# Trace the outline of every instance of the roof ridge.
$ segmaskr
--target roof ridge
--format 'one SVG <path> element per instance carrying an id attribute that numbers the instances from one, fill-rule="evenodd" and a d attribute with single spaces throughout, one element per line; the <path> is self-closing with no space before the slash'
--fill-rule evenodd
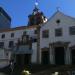
<path id="1" fill-rule="evenodd" d="M 0 32 L 0 33 L 5 32 L 12 31 L 25 29 L 36 28 L 39 26 L 35 25 L 33 26 L 24 26 L 12 28 L 5 29 L 1 29 Z"/>
<path id="2" fill-rule="evenodd" d="M 70 18 L 74 20 L 75 18 L 68 15 L 67 15 L 61 11 L 59 10 L 57 10 L 57 11 L 52 14 L 54 15 L 51 15 L 51 16 L 46 23 L 44 23 L 40 26 L 43 26 L 52 19 L 52 17 L 56 15 L 57 13 L 61 13 L 61 14 Z"/>

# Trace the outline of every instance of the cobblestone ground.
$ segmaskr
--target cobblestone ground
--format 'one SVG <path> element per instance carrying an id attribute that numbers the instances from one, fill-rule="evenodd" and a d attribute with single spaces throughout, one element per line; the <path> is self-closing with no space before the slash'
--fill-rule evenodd
<path id="1" fill-rule="evenodd" d="M 75 71 L 75 66 L 74 65 L 72 66 L 67 65 L 67 66 L 56 67 L 45 70 L 43 70 L 43 71 L 32 74 L 30 75 L 72 75 L 72 71 Z M 57 72 L 58 72 L 58 74 L 54 74 Z M 73 75 L 75 75 L 74 73 Z"/>
<path id="2" fill-rule="evenodd" d="M 58 75 L 69 75 L 73 75 L 71 74 L 73 70 L 74 72 L 75 70 L 75 65 L 71 66 L 67 65 L 68 66 L 50 66 L 48 65 L 44 66 L 39 65 L 35 66 L 34 68 L 34 66 L 30 69 L 33 69 L 31 71 L 29 70 L 31 74 L 32 75 L 57 75 L 57 74 L 54 73 L 57 72 L 58 72 Z M 20 69 L 20 66 L 19 68 L 15 68 L 13 71 L 13 73 L 10 71 L 7 70 L 5 73 L 7 73 L 6 75 L 22 75 L 22 71 L 24 70 Z M 9 72 L 8 73 L 6 72 L 8 71 Z"/>
<path id="3" fill-rule="evenodd" d="M 32 75 L 51 75 L 51 72 L 49 71 L 42 71 L 42 72 L 31 74 Z"/>
<path id="4" fill-rule="evenodd" d="M 32 74 L 30 75 L 67 75 L 71 75 L 71 73 L 72 72 L 68 71 L 57 72 L 58 73 L 56 74 L 56 72 L 51 72 L 49 70 L 47 71 L 43 71 L 38 73 Z"/>

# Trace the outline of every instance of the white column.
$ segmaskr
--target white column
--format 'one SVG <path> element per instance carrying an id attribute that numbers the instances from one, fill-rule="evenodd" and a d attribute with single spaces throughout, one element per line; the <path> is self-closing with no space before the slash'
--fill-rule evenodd
<path id="1" fill-rule="evenodd" d="M 39 64 L 41 64 L 41 58 L 42 54 L 40 53 L 42 53 L 40 48 L 39 55 Z"/>
<path id="2" fill-rule="evenodd" d="M 65 50 L 65 64 L 69 65 L 71 60 L 70 59 L 70 50 L 68 46 L 64 48 Z"/>
<path id="3" fill-rule="evenodd" d="M 55 64 L 54 61 L 54 49 L 50 44 L 50 64 Z"/>
<path id="4" fill-rule="evenodd" d="M 71 64 L 71 51 L 68 47 L 69 51 L 69 64 Z"/>

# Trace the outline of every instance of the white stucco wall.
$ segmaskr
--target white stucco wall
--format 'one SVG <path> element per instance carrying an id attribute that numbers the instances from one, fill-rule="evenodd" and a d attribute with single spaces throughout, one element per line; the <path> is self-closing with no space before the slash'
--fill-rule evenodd
<path id="1" fill-rule="evenodd" d="M 0 47 L 0 68 L 4 67 L 9 65 L 9 62 L 10 58 L 9 57 L 10 53 L 8 51 L 8 56 L 6 56 L 6 52 L 5 49 L 1 49 Z"/>
<path id="2" fill-rule="evenodd" d="M 7 50 L 0 48 L 0 59 L 6 59 L 10 60 L 11 52 L 12 51 L 7 51 Z"/>
<path id="3" fill-rule="evenodd" d="M 33 49 L 32 53 L 31 60 L 32 63 L 36 63 L 37 61 L 37 43 L 32 43 L 32 51 Z"/>
<path id="4" fill-rule="evenodd" d="M 17 43 L 18 38 L 22 39 L 21 38 L 23 33 L 25 30 L 30 37 L 35 37 L 35 33 L 34 32 L 36 28 L 31 28 L 29 29 L 16 30 L 4 32 L 0 32 L 0 42 L 4 42 L 4 48 L 8 49 L 9 47 L 8 48 L 9 44 L 9 41 L 14 41 L 14 46 L 16 42 Z M 1 38 L 2 34 L 5 34 L 5 38 L 3 39 Z M 14 37 L 11 38 L 11 33 L 14 33 Z"/>
<path id="5" fill-rule="evenodd" d="M 56 12 L 49 20 L 47 23 L 41 26 L 40 35 L 40 48 L 49 47 L 49 43 L 58 42 L 56 41 L 70 42 L 69 46 L 74 45 L 75 43 L 75 35 L 70 35 L 69 32 L 69 27 L 74 26 L 75 26 L 75 19 L 65 15 L 60 12 Z M 55 34 L 55 29 L 57 29 L 58 28 L 62 28 L 62 33 L 63 35 L 59 37 L 56 37 Z M 42 38 L 42 31 L 45 30 L 49 30 L 49 38 Z M 56 20 L 60 19 L 58 20 L 60 20 L 60 24 L 58 25 L 56 22 Z"/>

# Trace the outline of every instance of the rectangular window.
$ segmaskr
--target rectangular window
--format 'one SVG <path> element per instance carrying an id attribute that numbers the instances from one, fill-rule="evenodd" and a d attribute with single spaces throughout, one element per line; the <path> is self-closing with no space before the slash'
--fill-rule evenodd
<path id="1" fill-rule="evenodd" d="M 13 41 L 9 41 L 9 46 L 10 48 L 14 46 L 14 42 Z"/>
<path id="2" fill-rule="evenodd" d="M 5 34 L 2 34 L 1 38 L 4 39 L 5 38 Z"/>
<path id="3" fill-rule="evenodd" d="M 32 43 L 35 42 L 37 42 L 37 38 L 32 38 Z"/>
<path id="4" fill-rule="evenodd" d="M 42 37 L 44 38 L 48 38 L 49 36 L 49 30 L 45 30 L 43 31 L 42 32 Z"/>
<path id="5" fill-rule="evenodd" d="M 3 48 L 4 46 L 4 42 L 0 42 L 0 48 Z"/>
<path id="6" fill-rule="evenodd" d="M 62 36 L 62 29 L 60 28 L 56 29 L 55 30 L 55 36 L 59 36 L 57 37 Z"/>
<path id="7" fill-rule="evenodd" d="M 69 34 L 71 35 L 75 35 L 75 26 L 73 26 L 69 28 Z"/>
<path id="8" fill-rule="evenodd" d="M 37 30 L 36 31 L 35 29 L 34 34 L 37 34 Z"/>
<path id="9" fill-rule="evenodd" d="M 26 35 L 28 33 L 25 31 L 24 30 L 23 35 Z"/>
<path id="10" fill-rule="evenodd" d="M 14 37 L 14 33 L 11 33 L 11 37 Z"/>

